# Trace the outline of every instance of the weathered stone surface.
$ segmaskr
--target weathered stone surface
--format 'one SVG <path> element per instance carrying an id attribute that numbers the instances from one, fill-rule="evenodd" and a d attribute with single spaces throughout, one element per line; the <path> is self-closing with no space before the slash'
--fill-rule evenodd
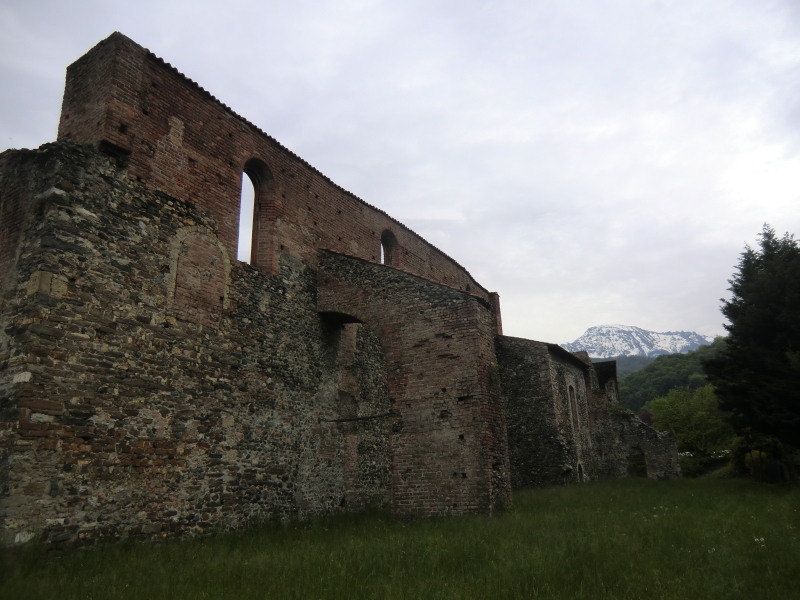
<path id="1" fill-rule="evenodd" d="M 21 531 L 42 531 L 51 542 L 99 534 L 152 536 L 204 530 L 213 525 L 235 526 L 253 517 L 302 515 L 388 504 L 400 513 L 425 514 L 492 509 L 495 495 L 509 502 L 502 463 L 493 476 L 493 461 L 483 458 L 489 399 L 486 364 L 493 363 L 491 310 L 474 296 L 408 274 L 397 269 L 333 254 L 328 261 L 350 277 L 338 310 L 359 313 L 378 308 L 360 324 L 330 317 L 319 299 L 330 288 L 319 285 L 317 270 L 288 257 L 274 276 L 242 263 L 229 261 L 215 241 L 216 223 L 186 203 L 147 191 L 113 161 L 91 149 L 62 142 L 38 150 L 39 169 L 28 153 L 7 154 L 3 182 L 25 184 L 8 176 L 8 162 L 27 162 L 31 190 L 75 172 L 73 192 L 48 196 L 35 209 L 21 242 L 18 260 L 5 282 L 3 349 L 14 360 L 3 372 L 4 524 L 7 543 Z M 46 265 L 68 284 L 58 297 L 28 283 Z M 435 372 L 428 377 L 405 359 L 408 340 L 435 342 L 417 353 L 419 368 Z M 46 483 L 56 492 L 17 503 L 16 498 Z M 351 290 L 372 288 L 386 299 L 357 302 Z M 500 445 L 485 456 L 504 457 L 504 425 L 495 423 Z M 40 244 L 43 234 L 68 241 L 69 249 Z M 402 374 L 392 403 L 386 373 Z M 482 334 L 483 354 L 474 355 L 475 344 Z M 181 256 L 191 257 L 183 276 Z M 404 398 L 416 408 L 394 406 Z M 439 416 L 446 405 L 453 411 L 444 418 Z"/>
<path id="2" fill-rule="evenodd" d="M 669 432 L 659 432 L 643 422 L 635 415 L 622 411 L 609 410 L 602 419 L 596 422 L 592 432 L 593 445 L 598 449 L 596 456 L 598 476 L 602 478 L 617 478 L 629 476 L 644 476 L 655 479 L 668 479 L 680 477 L 681 472 L 674 438 Z M 639 455 L 643 462 L 641 471 L 637 472 L 634 464 Z"/>
<path id="3" fill-rule="evenodd" d="M 587 394 L 583 362 L 557 346 L 516 338 L 497 336 L 497 349 L 508 427 L 512 485 L 517 489 L 555 483 L 564 483 L 579 480 L 579 472 L 591 477 L 588 427 Z M 574 404 L 570 400 L 570 388 L 575 398 Z"/>
<path id="4" fill-rule="evenodd" d="M 155 538 L 240 526 L 252 518 L 297 517 L 384 505 L 399 515 L 486 513 L 511 502 L 511 488 L 627 474 L 628 457 L 641 450 L 650 476 L 675 475 L 674 443 L 628 417 L 614 414 L 616 375 L 612 365 L 592 367 L 588 358 L 533 341 L 502 337 L 499 296 L 484 289 L 461 266 L 400 223 L 342 189 L 162 61 L 120 34 L 113 35 L 69 67 L 58 141 L 35 150 L 7 151 L 0 156 L 0 544 L 24 543 L 38 536 L 50 544 L 81 543 L 101 536 Z M 242 176 L 253 179 L 256 194 L 251 265 L 235 260 Z"/>
<path id="5" fill-rule="evenodd" d="M 630 474 L 630 464 L 639 454 L 644 458 L 642 476 L 654 478 L 671 478 L 681 476 L 675 443 L 671 435 L 658 432 L 618 405 L 615 361 L 593 364 L 585 352 L 570 353 L 556 345 L 498 335 L 496 342 L 507 421 L 512 484 L 515 489 L 595 479 L 624 477 Z"/>
<path id="6" fill-rule="evenodd" d="M 4 183 L 16 183 L 8 177 L 8 161 L 27 162 L 31 189 L 77 172 L 73 192 L 43 198 L 20 246 L 19 259 L 5 283 L 2 343 L 7 355 L 24 359 L 4 366 L 2 403 L 3 419 L 3 517 L 8 539 L 23 529 L 49 530 L 53 522 L 74 524 L 73 537 L 102 526 L 119 535 L 135 530 L 145 535 L 203 529 L 202 523 L 238 524 L 255 515 L 311 513 L 338 509 L 352 492 L 355 506 L 388 502 L 388 450 L 386 440 L 369 441 L 382 426 L 367 422 L 322 424 L 323 417 L 338 417 L 336 398 L 320 398 L 320 375 L 330 327 L 316 313 L 316 276 L 301 264 L 284 265 L 279 275 L 269 276 L 241 263 L 220 266 L 227 290 L 212 289 L 217 298 L 230 293 L 232 307 L 222 316 L 224 300 L 216 307 L 187 293 L 183 299 L 171 287 L 181 282 L 181 263 L 169 264 L 173 246 L 200 238 L 200 252 L 214 251 L 214 221 L 195 213 L 190 205 L 148 192 L 106 158 L 91 149 L 60 143 L 33 154 L 40 171 L 26 153 L 5 156 Z M 350 370 L 354 410 L 372 413 L 376 403 L 386 413 L 385 376 L 374 339 L 362 325 L 354 327 L 348 364 L 341 364 L 336 353 L 331 364 L 334 388 L 338 385 L 342 369 Z M 31 295 L 31 274 L 40 273 L 46 264 L 69 282 L 64 293 L 54 297 L 39 285 Z M 51 491 L 19 506 L 11 499 L 46 485 Z M 207 234 L 183 236 L 187 222 L 202 223 Z M 320 429 L 324 427 L 333 449 L 325 457 L 320 448 Z M 40 242 L 44 236 L 67 240 L 69 250 Z M 342 473 L 352 468 L 349 490 Z M 193 306 L 201 316 L 195 318 L 185 305 Z M 169 268 L 177 269 L 177 277 L 167 277 Z M 198 294 L 213 288 L 197 285 Z M 60 529 L 53 539 L 67 535 Z"/>

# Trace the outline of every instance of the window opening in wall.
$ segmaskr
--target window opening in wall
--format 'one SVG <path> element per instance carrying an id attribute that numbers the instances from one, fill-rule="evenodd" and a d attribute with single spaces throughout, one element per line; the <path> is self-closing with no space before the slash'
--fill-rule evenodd
<path id="1" fill-rule="evenodd" d="M 647 468 L 646 459 L 642 450 L 640 447 L 630 447 L 628 454 L 628 477 L 640 477 L 644 478 L 647 477 Z"/>
<path id="2" fill-rule="evenodd" d="M 255 186 L 248 173 L 242 173 L 242 178 L 238 238 L 237 260 L 251 264 L 251 257 L 253 234 L 253 224 L 255 193 Z"/>
<path id="3" fill-rule="evenodd" d="M 274 181 L 271 171 L 264 162 L 257 158 L 251 158 L 244 165 L 242 177 L 242 189 L 240 207 L 237 258 L 258 268 L 271 268 L 269 240 L 262 238 L 268 233 L 260 231 L 264 224 L 264 218 L 270 213 L 261 211 L 269 211 L 271 197 L 274 192 Z"/>
<path id="4" fill-rule="evenodd" d="M 581 464 L 578 464 L 578 478 L 579 482 L 584 482 L 584 475 L 583 468 Z"/>
<path id="5" fill-rule="evenodd" d="M 393 233 L 386 229 L 381 235 L 380 250 L 380 263 L 388 265 L 396 265 L 397 251 L 396 253 L 397 245 L 397 241 Z"/>
<path id="6" fill-rule="evenodd" d="M 578 428 L 578 415 L 576 399 L 574 387 L 569 386 L 568 390 L 569 394 L 570 405 L 572 416 L 573 427 L 577 430 Z"/>

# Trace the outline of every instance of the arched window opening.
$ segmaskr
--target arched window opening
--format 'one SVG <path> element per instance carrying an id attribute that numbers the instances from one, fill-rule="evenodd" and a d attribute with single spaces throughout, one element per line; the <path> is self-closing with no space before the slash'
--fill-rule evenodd
<path id="1" fill-rule="evenodd" d="M 640 447 L 630 447 L 628 455 L 628 477 L 647 477 L 647 467 L 645 455 Z"/>
<path id="2" fill-rule="evenodd" d="M 577 432 L 578 426 L 578 412 L 575 391 L 573 386 L 569 386 L 568 390 L 569 394 L 570 405 L 572 416 L 573 427 Z"/>
<path id="3" fill-rule="evenodd" d="M 253 237 L 253 227 L 255 200 L 255 186 L 251 178 L 246 173 L 242 173 L 242 177 L 240 207 L 238 236 L 237 260 L 251 264 L 252 245 Z"/>
<path id="4" fill-rule="evenodd" d="M 397 252 L 397 240 L 393 233 L 389 230 L 385 230 L 381 235 L 380 250 L 380 263 L 383 264 L 396 266 Z"/>
<path id="5" fill-rule="evenodd" d="M 266 248 L 260 248 L 259 237 L 261 211 L 267 203 L 269 191 L 273 177 L 268 167 L 261 160 L 253 158 L 247 161 L 244 167 L 242 177 L 237 256 L 238 260 L 257 266 L 264 266 L 259 264 L 259 252 L 264 252 Z M 261 245 L 265 244 L 268 240 L 261 240 Z M 262 256 L 261 263 L 267 258 Z"/>
<path id="6" fill-rule="evenodd" d="M 582 465 L 579 463 L 577 468 L 578 474 L 578 478 L 579 482 L 583 482 L 585 481 L 585 477 Z"/>

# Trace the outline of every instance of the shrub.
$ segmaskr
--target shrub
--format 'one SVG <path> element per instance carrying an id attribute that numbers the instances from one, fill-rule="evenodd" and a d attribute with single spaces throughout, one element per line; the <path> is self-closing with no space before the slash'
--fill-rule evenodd
<path id="1" fill-rule="evenodd" d="M 675 436 L 684 475 L 691 477 L 701 475 L 721 466 L 728 462 L 731 448 L 735 440 L 734 432 L 725 415 L 720 409 L 712 386 L 708 385 L 693 391 L 690 387 L 675 388 L 662 398 L 658 398 L 649 403 L 652 414 L 652 424 L 656 429 L 671 431 Z"/>

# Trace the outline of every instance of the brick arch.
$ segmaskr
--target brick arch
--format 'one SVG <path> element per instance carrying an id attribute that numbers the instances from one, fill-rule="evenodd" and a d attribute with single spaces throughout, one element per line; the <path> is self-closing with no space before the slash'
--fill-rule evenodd
<path id="1" fill-rule="evenodd" d="M 180 228 L 170 243 L 170 269 L 167 282 L 167 292 L 168 310 L 179 320 L 217 327 L 223 311 L 229 306 L 229 290 L 230 262 L 226 248 L 211 231 L 201 226 Z"/>
<path id="2" fill-rule="evenodd" d="M 244 164 L 242 168 L 242 177 L 248 176 L 254 188 L 254 200 L 251 251 L 250 264 L 258 269 L 274 274 L 277 270 L 277 259 L 275 249 L 275 222 L 277 214 L 277 199 L 275 178 L 272 171 L 263 159 L 256 157 L 251 157 Z"/>
<path id="3" fill-rule="evenodd" d="M 392 266 L 399 266 L 399 248 L 397 239 L 393 232 L 389 229 L 385 229 L 382 233 L 380 242 L 381 258 L 381 263 Z"/>

